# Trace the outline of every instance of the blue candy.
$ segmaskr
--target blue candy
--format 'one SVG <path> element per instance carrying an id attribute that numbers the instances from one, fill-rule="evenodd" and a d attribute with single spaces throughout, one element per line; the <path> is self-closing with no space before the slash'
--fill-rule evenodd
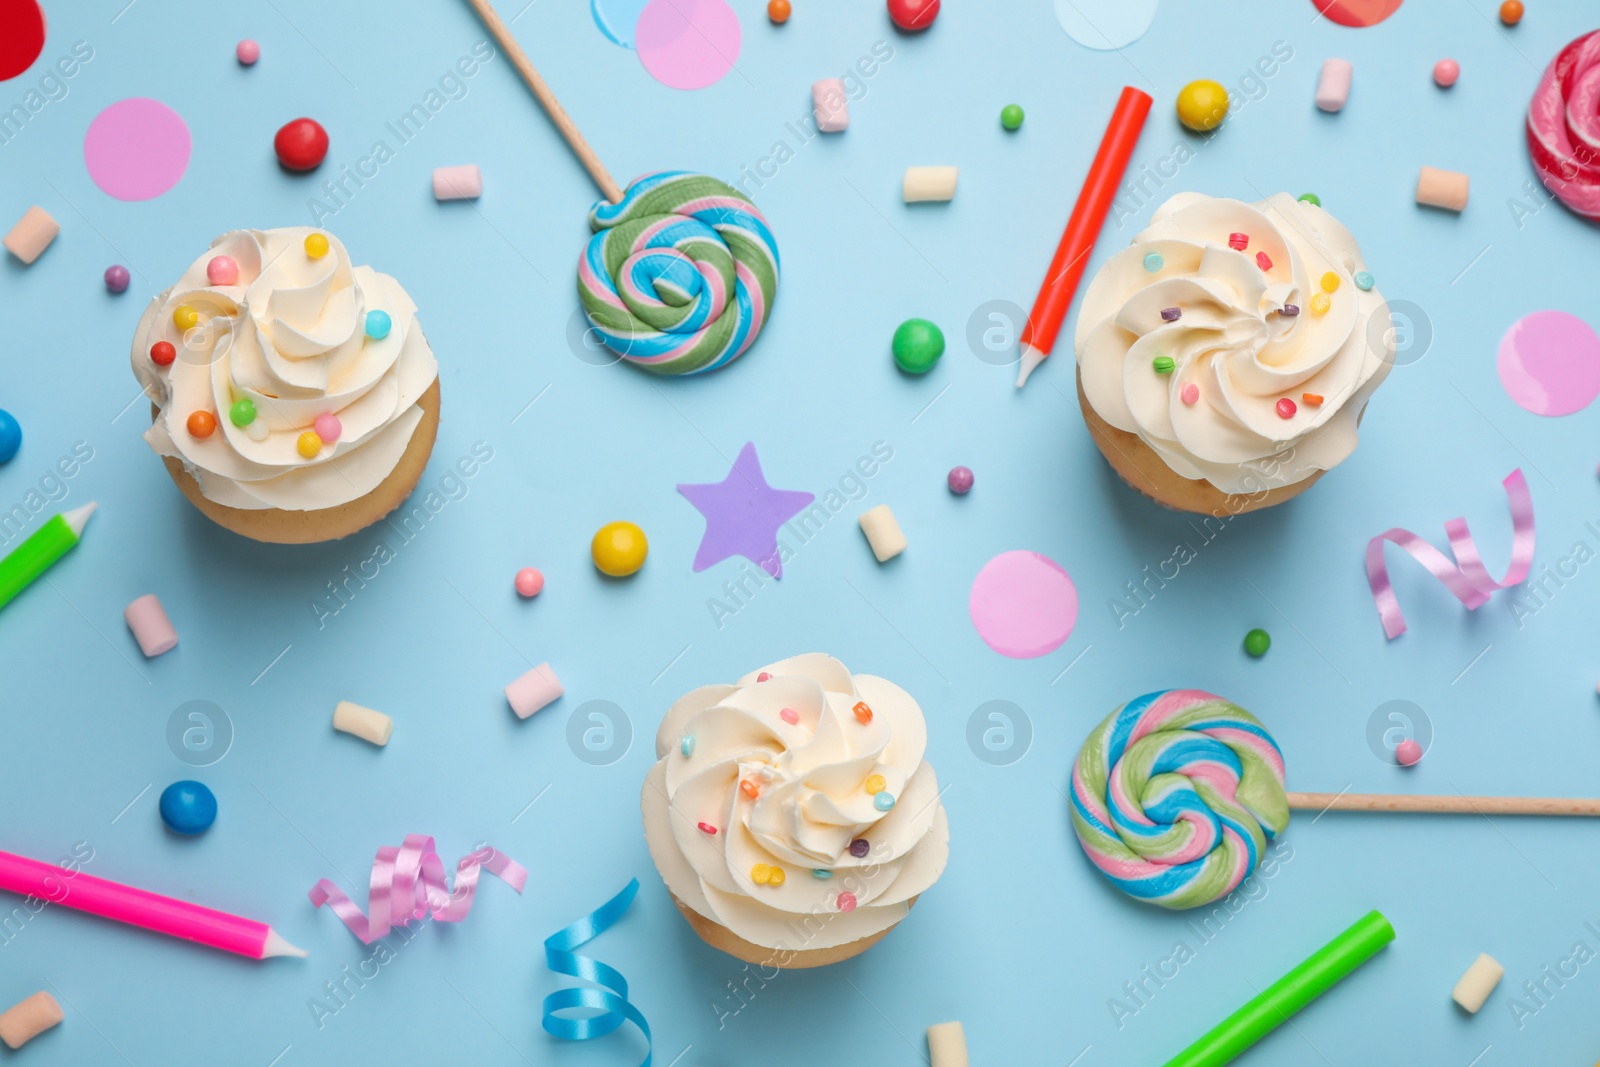
<path id="1" fill-rule="evenodd" d="M 0 409 L 0 464 L 7 463 L 16 455 L 20 448 L 22 440 L 22 434 L 20 426 L 12 415 Z"/>
<path id="2" fill-rule="evenodd" d="M 216 798 L 209 788 L 199 782 L 186 780 L 174 783 L 166 788 L 161 795 L 159 805 L 160 816 L 168 829 L 180 835 L 191 836 L 202 833 L 209 829 L 216 819 L 218 808 Z"/>
<path id="3" fill-rule="evenodd" d="M 368 313 L 365 320 L 365 332 L 367 336 L 376 339 L 383 339 L 389 335 L 392 324 L 391 318 L 386 312 L 374 310 Z"/>

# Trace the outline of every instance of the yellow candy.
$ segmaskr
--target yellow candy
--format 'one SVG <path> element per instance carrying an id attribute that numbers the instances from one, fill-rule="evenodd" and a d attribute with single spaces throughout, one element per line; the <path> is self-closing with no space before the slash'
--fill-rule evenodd
<path id="1" fill-rule="evenodd" d="M 1324 274 L 1320 280 L 1321 287 L 1326 293 L 1331 293 L 1337 290 L 1340 284 L 1340 278 L 1336 273 L 1329 271 Z"/>
<path id="2" fill-rule="evenodd" d="M 604 525 L 595 535 L 591 544 L 591 555 L 596 566 L 602 573 L 614 577 L 625 577 L 636 573 L 644 564 L 648 551 L 648 542 L 642 529 L 634 523 L 618 521 Z"/>
<path id="3" fill-rule="evenodd" d="M 319 454 L 322 447 L 322 441 L 319 435 L 312 431 L 307 431 L 298 436 L 297 443 L 297 450 L 302 457 L 309 459 L 314 458 Z"/>
<path id="4" fill-rule="evenodd" d="M 1317 293 L 1312 298 L 1310 302 L 1310 309 L 1314 315 L 1321 315 L 1326 313 L 1331 307 L 1331 301 L 1326 293 Z"/>
<path id="5" fill-rule="evenodd" d="M 782 885 L 786 880 L 786 874 L 781 868 L 775 867 L 769 867 L 768 884 L 775 886 Z"/>
<path id="6" fill-rule="evenodd" d="M 762 885 L 769 884 L 774 869 L 765 864 L 756 864 L 752 869 L 751 874 L 751 878 L 754 883 L 758 885 Z"/>
<path id="7" fill-rule="evenodd" d="M 320 259 L 328 253 L 330 247 L 327 237 L 321 233 L 311 233 L 304 239 L 304 247 L 308 256 L 313 259 Z"/>
<path id="8" fill-rule="evenodd" d="M 1178 94 L 1176 108 L 1179 119 L 1187 127 L 1198 132 L 1207 132 L 1220 126 L 1229 113 L 1228 93 L 1225 87 L 1215 81 L 1202 79 L 1187 84 Z"/>
<path id="9" fill-rule="evenodd" d="M 199 313 L 190 305 L 180 305 L 173 311 L 173 321 L 179 330 L 187 331 L 199 325 Z"/>
<path id="10" fill-rule="evenodd" d="M 881 774 L 873 774 L 867 778 L 864 784 L 865 790 L 870 794 L 876 794 L 882 792 L 886 787 L 886 779 Z"/>

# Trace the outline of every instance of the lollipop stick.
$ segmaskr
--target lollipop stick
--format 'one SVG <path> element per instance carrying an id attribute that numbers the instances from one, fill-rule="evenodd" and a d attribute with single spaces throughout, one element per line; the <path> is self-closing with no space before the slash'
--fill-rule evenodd
<path id="1" fill-rule="evenodd" d="M 613 203 L 621 203 L 623 193 L 515 39 L 489 0 L 468 0 L 541 104 L 554 124 L 607 199 Z"/>
<path id="2" fill-rule="evenodd" d="M 1510 815 L 1600 816 L 1600 799 L 1564 798 L 1488 797 L 1329 793 L 1308 793 L 1288 792 L 1286 796 L 1290 809 L 1301 810 Z"/>

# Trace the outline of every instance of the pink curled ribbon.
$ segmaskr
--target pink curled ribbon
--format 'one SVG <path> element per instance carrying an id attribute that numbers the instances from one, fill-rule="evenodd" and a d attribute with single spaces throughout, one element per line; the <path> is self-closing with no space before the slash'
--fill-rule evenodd
<path id="1" fill-rule="evenodd" d="M 429 916 L 440 922 L 461 922 L 470 912 L 481 871 L 488 870 L 521 894 L 529 872 L 506 855 L 486 845 L 459 860 L 453 891 L 447 887 L 444 868 L 431 836 L 408 834 L 401 847 L 384 846 L 378 850 L 371 874 L 369 897 L 370 918 L 340 889 L 327 879 L 320 880 L 307 894 L 315 907 L 328 905 L 364 945 L 385 936 L 393 927 Z"/>
<path id="2" fill-rule="evenodd" d="M 1531 497 L 1523 473 L 1518 468 L 1503 480 L 1513 521 L 1514 533 L 1510 564 L 1503 580 L 1497 582 L 1489 575 L 1463 517 L 1452 519 L 1445 526 L 1454 560 L 1426 541 L 1407 530 L 1395 527 L 1371 539 L 1367 545 L 1366 564 L 1369 583 L 1387 638 L 1392 640 L 1408 629 L 1387 571 L 1384 552 L 1384 542 L 1392 542 L 1414 557 L 1469 610 L 1475 610 L 1489 601 L 1491 593 L 1522 583 L 1531 570 L 1535 548 L 1535 522 Z"/>

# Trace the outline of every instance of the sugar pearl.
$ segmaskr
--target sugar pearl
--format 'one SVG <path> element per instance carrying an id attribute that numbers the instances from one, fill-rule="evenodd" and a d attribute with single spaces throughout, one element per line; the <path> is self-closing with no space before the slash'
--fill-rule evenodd
<path id="1" fill-rule="evenodd" d="M 840 912 L 852 912 L 857 906 L 857 899 L 854 894 L 847 892 L 841 892 L 837 899 L 837 906 Z"/>
<path id="2" fill-rule="evenodd" d="M 517 573 L 514 580 L 515 588 L 518 594 L 526 599 L 536 596 L 542 591 L 544 584 L 544 577 L 538 569 L 531 567 L 523 567 Z M 686 738 L 686 743 L 690 751 L 686 751 L 684 755 L 689 755 L 692 750 L 693 744 L 692 738 Z"/>
<path id="3" fill-rule="evenodd" d="M 232 286 L 239 278 L 239 268 L 237 262 L 231 257 L 224 255 L 220 255 L 212 258 L 207 265 L 207 277 L 211 285 L 218 286 Z"/>
<path id="4" fill-rule="evenodd" d="M 333 443 L 338 440 L 342 432 L 342 422 L 335 416 L 328 413 L 318 415 L 314 420 L 313 425 L 314 430 L 324 443 Z"/>

